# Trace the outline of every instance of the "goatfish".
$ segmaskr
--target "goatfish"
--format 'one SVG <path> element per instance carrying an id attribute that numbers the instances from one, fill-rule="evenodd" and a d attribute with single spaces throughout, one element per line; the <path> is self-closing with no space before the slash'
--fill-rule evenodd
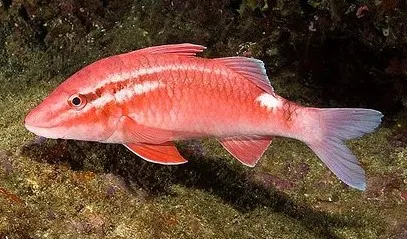
<path id="1" fill-rule="evenodd" d="M 101 59 L 83 68 L 61 83 L 57 88 L 25 117 L 25 128 L 39 136 L 55 139 L 70 139 L 122 144 L 142 159 L 159 164 L 176 165 L 188 162 L 177 150 L 174 141 L 200 138 L 205 137 L 216 138 L 231 155 L 246 166 L 254 167 L 271 143 L 275 135 L 297 139 L 305 143 L 339 179 L 351 187 L 365 191 L 366 184 L 364 171 L 356 158 L 345 144 L 346 140 L 354 139 L 372 131 L 379 125 L 383 116 L 379 111 L 359 108 L 315 108 L 302 106 L 277 95 L 271 85 L 263 62 L 257 59 L 237 56 L 211 59 L 195 56 L 207 48 L 200 45 L 186 43 L 150 47 Z"/>

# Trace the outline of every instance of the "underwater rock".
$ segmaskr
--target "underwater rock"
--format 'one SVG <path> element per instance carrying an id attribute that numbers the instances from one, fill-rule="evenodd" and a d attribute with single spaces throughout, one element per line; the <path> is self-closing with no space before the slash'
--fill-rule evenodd
<path id="1" fill-rule="evenodd" d="M 295 183 L 270 174 L 269 173 L 261 172 L 253 172 L 255 173 L 251 173 L 247 176 L 248 180 L 256 182 L 262 184 L 265 188 L 273 187 L 277 188 L 279 190 L 285 190 L 293 188 L 295 185 Z"/>
<path id="2" fill-rule="evenodd" d="M 390 174 L 392 175 L 386 175 L 374 177 L 370 177 L 367 184 L 368 186 L 366 193 L 367 198 L 372 198 L 377 199 L 385 197 L 391 192 L 394 190 L 398 190 L 402 187 L 403 183 L 403 181 L 400 175 L 394 174 Z"/>
<path id="3" fill-rule="evenodd" d="M 207 57 L 234 56 L 236 52 L 263 60 L 274 86 L 285 95 L 308 105 L 346 107 L 369 106 L 384 110 L 387 122 L 407 108 L 406 1 L 388 0 L 369 5 L 369 13 L 358 19 L 354 8 L 349 14 L 342 15 L 339 23 L 332 21 L 328 1 L 268 1 L 269 9 L 248 11 L 243 14 L 237 12 L 242 1 L 201 1 L 195 0 L 133 1 L 129 0 L 89 1 L 72 0 L 62 1 L 0 0 L 0 95 L 2 99 L 0 123 L 0 181 L 2 188 L 22 198 L 28 204 L 20 206 L 2 194 L 0 238 L 90 237 L 95 238 L 114 237 L 116 230 L 119 238 L 179 238 L 183 237 L 264 238 L 407 238 L 406 205 L 407 200 L 406 187 L 397 177 L 405 181 L 405 176 L 390 176 L 405 163 L 405 156 L 399 158 L 398 163 L 392 161 L 394 148 L 407 147 L 406 132 L 397 130 L 394 136 L 383 139 L 374 134 L 354 144 L 364 164 L 378 165 L 370 168 L 367 193 L 360 193 L 334 182 L 332 176 L 316 166 L 317 161 L 309 158 L 304 164 L 290 163 L 274 176 L 270 173 L 240 173 L 243 167 L 236 169 L 213 155 L 212 150 L 201 150 L 199 146 L 182 146 L 183 153 L 191 152 L 191 161 L 183 167 L 163 168 L 142 162 L 120 146 L 110 146 L 96 144 L 81 144 L 65 141 L 47 142 L 21 147 L 33 138 L 23 128 L 21 121 L 28 108 L 43 98 L 53 86 L 85 64 L 102 57 L 154 45 L 168 43 L 191 42 L 208 46 Z M 40 185 L 35 194 L 25 179 L 35 177 Z M 286 156 L 280 149 L 274 149 L 276 154 L 270 161 Z M 76 175 L 76 171 L 94 171 L 96 176 Z M 98 207 L 88 211 L 82 208 L 94 203 Z M 309 31 L 310 21 L 314 22 L 315 32 Z M 256 43 L 240 52 L 240 46 Z M 380 157 L 369 157 L 376 149 Z M 122 177 L 134 183 L 127 186 Z M 356 1 L 345 1 L 346 8 Z M 175 186 L 181 188 L 175 193 L 170 193 Z M 383 125 L 393 130 L 392 122 Z M 314 192 L 304 196 L 303 190 Z M 112 174 L 116 179 L 109 178 L 106 174 Z M 22 152 L 17 157 L 14 152 Z"/>
<path id="4" fill-rule="evenodd" d="M 392 236 L 391 238 L 394 239 L 406 239 L 407 237 L 407 222 L 403 222 L 405 223 L 400 223 L 395 230 L 395 231 Z"/>
<path id="5" fill-rule="evenodd" d="M 0 150 L 0 163 L 2 167 L 2 168 L 6 175 L 8 175 L 12 173 L 13 171 L 13 166 L 10 160 L 12 154 L 6 151 Z"/>

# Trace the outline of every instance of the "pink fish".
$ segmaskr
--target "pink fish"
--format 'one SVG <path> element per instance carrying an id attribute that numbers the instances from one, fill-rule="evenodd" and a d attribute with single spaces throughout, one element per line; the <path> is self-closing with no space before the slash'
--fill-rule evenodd
<path id="1" fill-rule="evenodd" d="M 209 59 L 197 57 L 196 53 L 202 52 L 206 47 L 190 44 L 176 44 L 151 47 L 99 60 L 77 72 L 61 84 L 39 105 L 29 113 L 25 119 L 25 126 L 29 131 L 44 137 L 83 140 L 123 144 L 133 152 L 145 160 L 162 164 L 181 164 L 187 162 L 176 149 L 173 141 L 207 137 L 215 137 L 228 152 L 245 165 L 253 167 L 271 143 L 273 136 L 283 136 L 297 139 L 306 143 L 337 177 L 350 186 L 361 190 L 365 190 L 365 174 L 356 158 L 346 146 L 344 141 L 358 137 L 373 131 L 381 123 L 382 113 L 369 109 L 341 108 L 324 109 L 304 107 L 283 98 L 275 93 L 266 74 L 263 62 L 257 59 L 241 57 L 232 57 Z"/>

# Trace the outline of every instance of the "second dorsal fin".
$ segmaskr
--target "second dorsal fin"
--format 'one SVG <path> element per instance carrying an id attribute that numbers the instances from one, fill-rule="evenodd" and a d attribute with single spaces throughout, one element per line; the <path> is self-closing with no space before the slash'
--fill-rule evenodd
<path id="1" fill-rule="evenodd" d="M 181 44 L 174 44 L 155 46 L 150 47 L 134 51 L 133 53 L 140 53 L 161 54 L 172 54 L 188 56 L 194 56 L 198 53 L 203 52 L 206 48 L 205 46 L 192 44 L 188 43 L 183 43 Z"/>
<path id="2" fill-rule="evenodd" d="M 256 59 L 252 58 L 240 57 L 228 57 L 224 58 L 219 58 L 214 60 L 222 63 L 231 69 L 242 75 L 249 80 L 254 84 L 269 94 L 273 94 L 274 91 L 272 87 L 268 78 L 264 64 L 261 60 Z"/>

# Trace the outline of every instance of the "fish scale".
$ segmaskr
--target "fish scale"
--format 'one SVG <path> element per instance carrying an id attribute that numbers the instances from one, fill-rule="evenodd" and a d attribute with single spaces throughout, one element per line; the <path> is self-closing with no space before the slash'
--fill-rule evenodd
<path id="1" fill-rule="evenodd" d="M 287 100 L 275 93 L 268 78 L 263 62 L 252 58 L 232 57 L 209 59 L 197 57 L 196 54 L 203 51 L 206 47 L 186 43 L 151 47 L 102 59 L 85 67 L 60 84 L 44 101 L 30 112 L 25 119 L 25 126 L 29 131 L 44 137 L 96 141 L 106 143 L 120 143 L 143 159 L 151 162 L 169 165 L 181 164 L 188 162 L 177 150 L 173 141 L 207 137 L 215 137 L 227 151 L 243 164 L 251 167 L 255 166 L 271 143 L 274 136 L 288 137 L 300 140 L 310 147 L 331 171 L 347 185 L 360 190 L 365 190 L 366 184 L 365 173 L 356 158 L 346 146 L 345 141 L 372 132 L 380 123 L 383 115 L 379 111 L 368 109 L 342 108 L 322 109 L 302 106 Z"/>

